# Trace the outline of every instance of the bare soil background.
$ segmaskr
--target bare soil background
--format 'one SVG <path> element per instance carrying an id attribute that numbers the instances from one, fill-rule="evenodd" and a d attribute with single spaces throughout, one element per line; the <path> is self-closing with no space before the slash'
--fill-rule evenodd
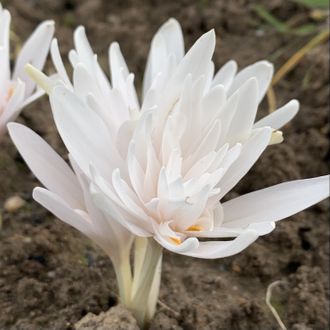
<path id="1" fill-rule="evenodd" d="M 212 261 L 184 257 L 165 252 L 160 297 L 161 302 L 150 329 L 205 329 L 278 329 L 279 327 L 265 303 L 266 286 L 279 279 L 287 282 L 274 290 L 274 304 L 289 330 L 327 329 L 329 325 L 329 230 L 328 215 L 329 203 L 325 201 L 306 211 L 279 223 L 274 233 L 260 239 L 242 253 L 234 257 Z M 32 330 L 37 329 L 73 329 L 75 324 L 88 313 L 101 314 L 117 304 L 114 272 L 107 256 L 81 234 L 55 218 L 31 199 L 31 189 L 39 184 L 29 171 L 7 136 L 2 142 L 0 152 L 0 210 L 3 214 L 3 224 L 0 233 L 0 329 Z M 257 60 L 267 58 L 275 61 L 276 69 L 312 37 L 280 33 L 264 23 L 252 8 L 255 3 L 262 4 L 284 21 L 298 17 L 302 23 L 308 23 L 311 19 L 306 8 L 291 1 L 272 0 L 258 1 L 237 0 L 233 1 L 184 0 L 180 1 L 140 0 L 121 1 L 79 0 L 17 0 L 5 1 L 1 3 L 12 12 L 12 30 L 24 40 L 41 20 L 52 18 L 56 21 L 56 33 L 64 59 L 72 45 L 72 32 L 80 23 L 86 26 L 88 36 L 105 69 L 107 65 L 107 50 L 111 41 L 118 41 L 131 70 L 137 74 L 136 81 L 139 87 L 151 38 L 159 26 L 169 17 L 176 17 L 182 23 L 187 49 L 203 33 L 212 28 L 217 32 L 217 45 L 214 60 L 217 68 L 231 58 L 237 60 L 241 68 Z M 284 130 L 285 140 L 282 144 L 269 147 L 257 164 L 231 194 L 233 196 L 288 180 L 322 175 L 328 173 L 329 145 L 328 101 L 329 93 L 329 50 L 327 45 L 320 45 L 307 55 L 292 72 L 275 87 L 278 106 L 295 97 L 301 101 L 301 112 Z M 19 120 L 43 136 L 64 156 L 65 150 L 55 130 L 46 96 L 45 97 L 24 110 Z M 27 202 L 16 213 L 8 213 L 3 208 L 4 201 L 17 194 Z M 267 101 L 259 109 L 259 116 L 267 113 Z"/>

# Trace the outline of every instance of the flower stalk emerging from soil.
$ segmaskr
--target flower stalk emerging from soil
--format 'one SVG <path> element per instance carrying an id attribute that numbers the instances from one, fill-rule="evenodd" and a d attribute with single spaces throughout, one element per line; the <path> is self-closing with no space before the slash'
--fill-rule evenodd
<path id="1" fill-rule="evenodd" d="M 269 145 L 282 142 L 283 138 L 279 129 L 297 114 L 299 103 L 293 100 L 255 123 L 256 111 L 270 84 L 274 67 L 265 60 L 255 63 L 238 72 L 235 61 L 229 61 L 214 75 L 213 53 L 215 46 L 215 35 L 213 30 L 203 35 L 185 55 L 181 25 L 171 18 L 159 30 L 153 38 L 144 77 L 141 105 L 134 87 L 134 76 L 128 69 L 117 43 L 113 43 L 109 48 L 111 83 L 102 70 L 89 44 L 83 27 L 79 27 L 74 34 L 75 49 L 70 52 L 69 58 L 73 68 L 73 80 L 69 79 L 61 58 L 56 39 L 51 46 L 51 53 L 57 76 L 51 79 L 32 66 L 26 66 L 30 76 L 48 93 L 57 129 L 69 152 L 72 169 L 33 132 L 18 124 L 9 124 L 11 137 L 27 163 L 47 189 L 35 188 L 33 197 L 58 217 L 95 241 L 112 258 L 118 281 L 120 298 L 133 312 L 141 326 L 147 324 L 154 314 L 159 290 L 163 248 L 187 256 L 210 259 L 227 257 L 241 252 L 259 237 L 274 230 L 276 221 L 286 218 L 320 201 L 329 195 L 328 176 L 288 182 L 253 192 L 222 203 L 222 198 L 239 182 Z M 134 240 L 134 265 L 132 273 L 129 257 Z"/>
<path id="2" fill-rule="evenodd" d="M 36 89 L 36 84 L 25 74 L 24 67 L 26 63 L 32 63 L 37 69 L 42 69 L 46 60 L 48 54 L 50 43 L 53 37 L 54 31 L 54 21 L 46 21 L 40 24 L 26 42 L 19 53 L 12 75 L 10 71 L 10 47 L 9 43 L 10 35 L 10 25 L 11 17 L 9 11 L 2 8 L 0 2 L 0 139 L 6 130 L 6 123 L 14 121 L 19 114 L 22 108 L 35 100 L 45 92 L 41 89 Z"/>

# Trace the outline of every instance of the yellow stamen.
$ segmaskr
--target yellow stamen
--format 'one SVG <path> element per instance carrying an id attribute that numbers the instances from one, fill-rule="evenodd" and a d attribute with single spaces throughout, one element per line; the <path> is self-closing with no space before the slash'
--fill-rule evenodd
<path id="1" fill-rule="evenodd" d="M 282 131 L 276 130 L 275 129 L 272 133 L 271 138 L 269 144 L 269 145 L 278 144 L 282 142 L 284 141 L 282 140 L 284 140 Z"/>
<path id="2" fill-rule="evenodd" d="M 25 67 L 24 66 L 26 72 L 32 80 L 33 80 L 43 89 L 44 89 L 47 94 L 50 94 L 52 86 L 51 81 L 51 79 L 42 72 L 30 64 L 26 64 Z"/>
<path id="3" fill-rule="evenodd" d="M 169 237 L 169 238 L 172 242 L 173 243 L 176 245 L 182 244 L 181 243 L 181 239 L 177 237 Z"/>
<path id="4" fill-rule="evenodd" d="M 190 231 L 202 231 L 203 229 L 203 227 L 199 225 L 193 225 L 189 227 L 185 230 Z"/>

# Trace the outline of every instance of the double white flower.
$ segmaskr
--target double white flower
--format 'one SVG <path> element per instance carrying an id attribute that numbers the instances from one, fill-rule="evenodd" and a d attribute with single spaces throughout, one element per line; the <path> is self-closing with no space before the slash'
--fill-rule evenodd
<path id="1" fill-rule="evenodd" d="M 72 169 L 36 134 L 18 124 L 9 125 L 11 137 L 32 170 L 47 189 L 36 188 L 33 194 L 35 199 L 61 219 L 79 230 L 99 244 L 125 270 L 122 299 L 136 312 L 141 324 L 153 315 L 160 275 L 154 270 L 160 267 L 161 252 L 159 245 L 171 251 L 194 257 L 214 259 L 233 255 L 243 250 L 260 236 L 271 232 L 275 227 L 275 222 L 292 215 L 320 201 L 329 195 L 329 176 L 288 182 L 241 196 L 226 202 L 219 202 L 249 170 L 268 145 L 283 141 L 279 129 L 298 112 L 298 102 L 293 100 L 260 121 L 255 122 L 256 111 L 270 84 L 274 67 L 266 61 L 257 62 L 237 73 L 237 64 L 231 60 L 214 75 L 213 53 L 215 46 L 215 33 L 211 31 L 203 35 L 185 55 L 181 26 L 172 18 L 159 29 L 153 39 L 144 78 L 141 106 L 134 85 L 134 76 L 128 69 L 117 43 L 113 43 L 109 49 L 111 84 L 100 67 L 87 39 L 83 28 L 79 26 L 74 35 L 75 50 L 70 51 L 69 58 L 73 68 L 73 82 L 69 79 L 60 56 L 56 40 L 52 42 L 51 53 L 58 77 L 55 81 L 29 66 L 29 72 L 48 93 L 57 128 L 69 152 Z M 137 240 L 133 282 L 129 267 L 121 255 L 130 253 L 132 234 L 138 237 L 153 238 L 149 246 L 142 240 Z M 141 306 L 146 296 L 150 307 Z M 204 238 L 220 238 L 208 241 Z"/>
<path id="2" fill-rule="evenodd" d="M 12 75 L 10 71 L 10 47 L 9 43 L 10 37 L 10 25 L 11 17 L 9 11 L 2 8 L 0 3 L 0 138 L 6 130 L 6 124 L 11 121 L 15 120 L 22 108 L 36 99 L 43 94 L 42 89 L 35 91 L 36 85 L 27 75 L 24 70 L 24 66 L 29 62 L 39 69 L 43 68 L 48 52 L 50 43 L 53 37 L 54 31 L 54 25 L 53 21 L 46 21 L 40 24 L 23 46 L 18 57 Z"/>

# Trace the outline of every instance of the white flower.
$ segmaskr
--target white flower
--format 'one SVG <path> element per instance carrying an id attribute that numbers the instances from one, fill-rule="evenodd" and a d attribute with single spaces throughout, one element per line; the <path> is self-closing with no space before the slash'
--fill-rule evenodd
<path id="1" fill-rule="evenodd" d="M 71 155 L 93 183 L 91 189 L 95 201 L 104 212 L 119 214 L 116 220 L 137 236 L 154 237 L 162 246 L 177 253 L 204 258 L 218 258 L 236 254 L 248 246 L 259 236 L 271 232 L 275 227 L 275 221 L 288 217 L 326 198 L 329 193 L 327 176 L 312 179 L 289 182 L 242 196 L 228 202 L 219 204 L 219 200 L 245 175 L 274 137 L 274 131 L 280 128 L 298 112 L 298 102 L 294 100 L 254 124 L 258 105 L 266 92 L 272 78 L 273 66 L 265 61 L 257 62 L 236 74 L 236 62 L 230 61 L 213 76 L 214 66 L 211 59 L 215 48 L 215 31 L 208 32 L 197 41 L 185 56 L 181 28 L 177 21 L 171 19 L 162 26 L 153 39 L 144 79 L 144 97 L 140 107 L 133 83 L 134 76 L 128 70 L 117 43 L 110 45 L 111 85 L 102 71 L 81 27 L 76 30 L 74 37 L 75 49 L 70 52 L 69 57 L 74 69 L 72 84 L 69 79 L 60 58 L 56 40 L 52 45 L 51 52 L 54 64 L 60 77 L 60 81 L 54 82 L 37 72 L 33 73 L 49 93 L 51 105 L 58 130 Z M 200 242 L 199 237 L 235 238 L 233 240 Z"/>
<path id="2" fill-rule="evenodd" d="M 320 201 L 329 195 L 328 176 L 288 182 L 242 196 L 223 203 L 218 203 L 249 170 L 269 144 L 282 142 L 282 135 L 278 130 L 298 112 L 298 102 L 293 100 L 266 117 L 255 123 L 256 110 L 272 79 L 273 66 L 265 61 L 258 62 L 236 73 L 237 65 L 231 60 L 214 75 L 214 66 L 211 59 L 215 48 L 215 36 L 213 31 L 204 34 L 185 55 L 181 28 L 177 21 L 171 19 L 162 26 L 153 39 L 145 74 L 141 106 L 134 87 L 134 76 L 128 69 L 117 43 L 113 43 L 109 49 L 111 84 L 100 67 L 87 39 L 83 28 L 79 26 L 74 35 L 75 50 L 70 51 L 69 58 L 73 68 L 73 82 L 69 78 L 61 59 L 56 39 L 51 46 L 51 55 L 58 74 L 56 79 L 51 79 L 31 66 L 26 67 L 30 74 L 48 92 L 56 126 L 70 154 L 71 162 L 85 180 L 82 189 L 95 213 L 94 202 L 102 212 L 102 217 L 111 229 L 124 227 L 137 237 L 152 238 L 148 240 L 136 239 L 136 249 L 133 281 L 129 283 L 127 304 L 142 325 L 153 315 L 157 299 L 160 275 L 161 246 L 176 253 L 196 257 L 213 259 L 233 255 L 243 250 L 260 236 L 270 232 L 275 228 L 275 222 L 290 216 Z M 43 152 L 43 161 L 38 160 L 41 147 L 31 142 L 35 136 L 16 124 L 11 124 L 9 128 L 12 138 L 32 169 L 49 190 L 38 188 L 34 191 L 34 198 L 57 216 L 100 244 L 118 244 L 117 233 L 99 232 L 99 219 L 85 215 L 92 212 L 81 205 L 76 206 L 71 199 L 82 194 L 67 188 L 68 179 L 58 180 L 53 171 L 58 172 L 55 162 L 44 163 L 49 157 Z M 62 166 L 77 181 L 68 167 L 61 162 Z M 55 186 L 50 186 L 48 180 L 55 177 Z M 205 238 L 219 238 L 206 242 Z"/>
<path id="3" fill-rule="evenodd" d="M 15 120 L 22 108 L 36 99 L 43 94 L 42 90 L 35 91 L 36 84 L 27 76 L 24 70 L 24 66 L 29 62 L 39 69 L 43 67 L 49 50 L 49 46 L 54 33 L 54 25 L 53 21 L 46 21 L 40 24 L 23 46 L 21 51 L 18 57 L 12 75 L 10 71 L 10 48 L 9 44 L 10 24 L 11 17 L 9 11 L 2 8 L 0 3 L 0 137 L 5 132 L 7 123 Z"/>

